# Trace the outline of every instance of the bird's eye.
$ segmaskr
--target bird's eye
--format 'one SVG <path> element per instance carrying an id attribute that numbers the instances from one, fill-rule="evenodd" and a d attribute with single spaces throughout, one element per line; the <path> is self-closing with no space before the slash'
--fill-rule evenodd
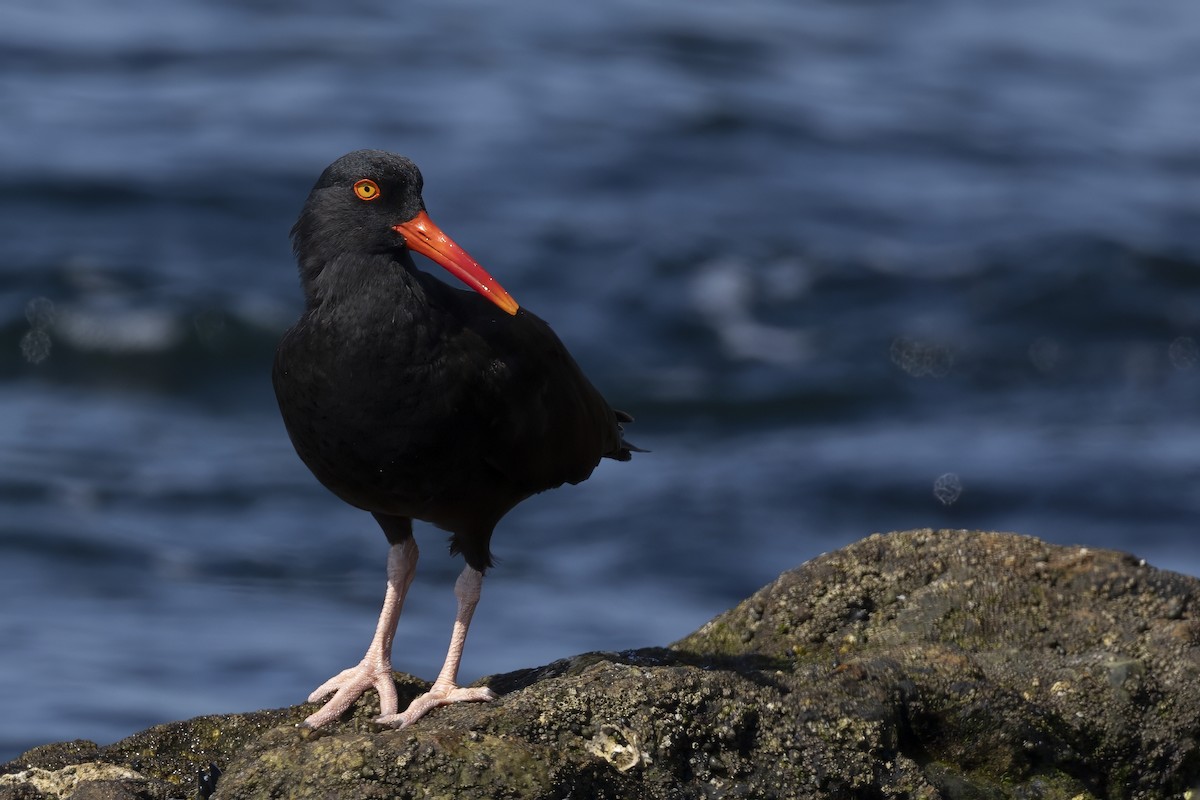
<path id="1" fill-rule="evenodd" d="M 370 179 L 360 179 L 353 186 L 353 190 L 358 198 L 364 201 L 372 201 L 380 198 L 380 189 L 377 183 Z"/>

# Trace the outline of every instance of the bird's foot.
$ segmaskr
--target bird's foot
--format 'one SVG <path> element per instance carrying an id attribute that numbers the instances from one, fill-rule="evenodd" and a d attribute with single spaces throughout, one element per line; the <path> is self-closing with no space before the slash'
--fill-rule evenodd
<path id="1" fill-rule="evenodd" d="M 414 723 L 434 708 L 460 702 L 485 702 L 494 700 L 498 696 L 488 687 L 459 687 L 453 684 L 439 686 L 435 684 L 428 692 L 415 698 L 403 713 L 382 714 L 376 721 L 381 724 L 399 728 L 403 728 Z"/>
<path id="2" fill-rule="evenodd" d="M 390 660 L 368 657 L 355 666 L 347 669 L 328 680 L 311 693 L 307 702 L 315 702 L 332 693 L 333 697 L 319 710 L 304 720 L 303 725 L 310 728 L 318 728 L 336 719 L 370 688 L 374 687 L 379 695 L 382 716 L 396 716 L 398 705 L 396 689 L 392 674 Z"/>

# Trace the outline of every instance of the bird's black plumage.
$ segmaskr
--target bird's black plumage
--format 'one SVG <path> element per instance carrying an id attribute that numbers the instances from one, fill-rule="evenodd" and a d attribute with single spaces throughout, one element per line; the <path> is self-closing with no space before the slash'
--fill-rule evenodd
<path id="1" fill-rule="evenodd" d="M 562 484 L 583 482 L 603 456 L 626 461 L 637 448 L 623 441 L 621 424 L 631 418 L 610 408 L 544 321 L 519 307 L 491 276 L 433 224 L 423 208 L 421 174 L 408 159 L 380 151 L 356 151 L 332 163 L 317 181 L 292 232 L 307 307 L 276 350 L 273 380 L 283 419 L 298 454 L 319 480 L 342 499 L 373 514 L 389 541 L 387 589 L 376 632 L 361 662 L 326 681 L 309 696 L 310 701 L 334 695 L 304 723 L 315 728 L 337 719 L 368 688 L 379 692 L 382 724 L 406 726 L 442 704 L 494 700 L 489 687 L 459 687 L 457 673 L 469 625 L 479 599 L 484 572 L 492 563 L 490 541 L 495 524 L 522 499 Z M 400 713 L 391 670 L 392 641 L 418 558 L 411 520 L 427 520 L 451 533 L 451 552 L 462 553 L 467 564 L 454 587 L 458 606 L 445 663 L 434 684 Z M 453 287 L 415 268 L 409 250 L 425 254 L 475 291 Z"/>
<path id="2" fill-rule="evenodd" d="M 468 564 L 482 573 L 492 562 L 489 545 L 494 525 L 518 502 L 540 491 L 585 480 L 603 456 L 627 461 L 635 448 L 623 440 L 621 424 L 631 418 L 609 407 L 544 320 L 522 309 L 511 315 L 479 292 L 453 287 L 415 267 L 404 235 L 395 226 L 424 212 L 421 175 L 410 160 L 382 151 L 359 151 L 340 158 L 324 171 L 308 198 L 292 234 L 307 306 L 278 347 L 272 378 L 285 425 L 298 454 L 317 479 L 346 502 L 376 514 L 386 529 L 406 530 L 407 519 L 426 520 L 450 532 L 452 552 L 461 552 Z M 379 195 L 368 201 L 357 195 L 356 183 L 374 181 Z"/>

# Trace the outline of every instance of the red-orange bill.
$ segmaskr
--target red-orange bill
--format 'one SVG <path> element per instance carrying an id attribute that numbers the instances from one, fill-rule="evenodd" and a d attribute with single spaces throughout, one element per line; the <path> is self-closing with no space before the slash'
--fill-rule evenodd
<path id="1" fill-rule="evenodd" d="M 422 211 L 410 220 L 393 226 L 395 230 L 405 236 L 408 248 L 429 258 L 441 266 L 510 315 L 515 315 L 519 307 L 516 301 L 464 250 L 434 224 L 426 212 Z"/>

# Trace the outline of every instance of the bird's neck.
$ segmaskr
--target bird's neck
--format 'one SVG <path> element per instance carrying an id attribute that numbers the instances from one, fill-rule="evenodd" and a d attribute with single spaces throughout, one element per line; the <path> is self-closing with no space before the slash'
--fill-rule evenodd
<path id="1" fill-rule="evenodd" d="M 306 277 L 304 288 L 310 310 L 320 313 L 350 313 L 366 319 L 379 315 L 391 316 L 403 311 L 409 317 L 418 316 L 428 308 L 428 299 L 416 268 L 407 251 L 370 254 L 344 254 L 336 256 L 316 270 L 301 270 Z"/>

